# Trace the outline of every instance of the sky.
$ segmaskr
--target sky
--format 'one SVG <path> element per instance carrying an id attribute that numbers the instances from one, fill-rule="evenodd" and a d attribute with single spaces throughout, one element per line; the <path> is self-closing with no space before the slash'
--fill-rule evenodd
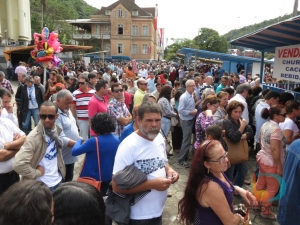
<path id="1" fill-rule="evenodd" d="M 158 4 L 158 28 L 165 28 L 165 39 L 168 38 L 168 45 L 171 44 L 170 38 L 187 38 L 192 39 L 198 35 L 198 30 L 203 27 L 214 29 L 220 33 L 218 34 L 224 34 L 233 29 L 237 29 L 247 25 L 250 25 L 281 16 L 292 13 L 293 10 L 294 0 L 135 0 L 136 4 L 141 7 L 155 7 L 155 4 Z M 108 0 L 104 1 L 94 0 L 84 0 L 89 4 L 99 9 L 103 6 L 108 6 L 118 0 Z"/>

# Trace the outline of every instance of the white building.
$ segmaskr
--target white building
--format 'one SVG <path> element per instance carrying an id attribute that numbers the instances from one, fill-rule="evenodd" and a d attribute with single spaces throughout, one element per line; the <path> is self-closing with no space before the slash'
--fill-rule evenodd
<path id="1" fill-rule="evenodd" d="M 1 0 L 0 3 L 0 44 L 5 45 L 14 43 L 18 45 L 27 45 L 30 41 L 32 39 L 31 30 L 30 6 L 30 0 Z"/>

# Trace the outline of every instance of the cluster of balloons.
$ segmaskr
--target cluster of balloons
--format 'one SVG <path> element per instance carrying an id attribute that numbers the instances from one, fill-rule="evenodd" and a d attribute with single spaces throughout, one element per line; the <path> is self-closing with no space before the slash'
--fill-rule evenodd
<path id="1" fill-rule="evenodd" d="M 64 64 L 62 60 L 58 58 L 56 54 L 62 51 L 63 49 L 64 48 L 60 47 L 60 43 L 58 39 L 58 34 L 53 32 L 49 33 L 49 29 L 46 27 L 44 27 L 41 34 L 37 33 L 34 33 L 33 38 L 34 36 L 34 44 L 37 46 L 31 52 L 31 54 L 32 58 L 36 60 L 36 62 L 46 63 L 47 62 L 51 62 L 55 66 L 63 66 Z"/>

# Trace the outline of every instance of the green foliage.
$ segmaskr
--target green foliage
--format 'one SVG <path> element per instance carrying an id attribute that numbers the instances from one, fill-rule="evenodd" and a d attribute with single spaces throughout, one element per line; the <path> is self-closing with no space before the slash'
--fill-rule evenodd
<path id="1" fill-rule="evenodd" d="M 245 26 L 239 29 L 235 29 L 228 32 L 229 33 L 224 34 L 225 38 L 228 42 L 235 39 L 243 36 L 250 33 L 254 32 L 258 30 L 266 27 L 279 22 L 282 21 L 286 20 L 292 17 L 292 14 L 285 14 L 287 15 L 277 17 L 277 18 L 272 19 L 263 21 L 263 22 L 247 26 Z"/>
<path id="2" fill-rule="evenodd" d="M 204 50 L 216 52 L 220 52 L 225 53 L 227 52 L 227 42 L 224 36 L 220 36 L 218 32 L 212 29 L 208 28 L 201 28 L 201 34 L 195 37 L 194 40 L 196 44 L 197 42 L 197 46 L 199 46 L 199 49 Z"/>
<path id="3" fill-rule="evenodd" d="M 195 41 L 190 39 L 185 38 L 181 39 L 183 38 L 176 39 L 172 38 L 171 39 L 173 43 L 169 47 L 168 45 L 168 49 L 165 53 L 165 59 L 168 60 L 174 59 L 176 56 L 176 52 L 180 49 L 184 47 L 191 48 L 195 48 L 199 47 L 195 44 Z"/>
<path id="4" fill-rule="evenodd" d="M 63 20 L 78 19 L 86 19 L 88 18 L 97 11 L 97 9 L 89 5 L 83 0 L 30 0 L 31 16 L 31 21 L 32 33 L 41 33 L 42 27 L 47 26 L 50 32 L 54 31 L 58 32 L 61 43 L 68 44 L 71 39 L 70 35 L 72 32 L 72 27 L 66 22 Z M 44 5 L 44 7 L 41 6 Z"/>
<path id="5" fill-rule="evenodd" d="M 168 45 L 168 49 L 165 53 L 165 59 L 168 60 L 174 59 L 176 56 L 176 52 L 183 47 L 192 48 L 204 50 L 224 53 L 227 52 L 227 42 L 224 36 L 220 36 L 217 31 L 207 28 L 201 28 L 201 34 L 193 39 L 193 40 L 185 38 L 181 39 L 176 39 L 172 38 L 170 39 L 174 42 L 169 47 Z"/>

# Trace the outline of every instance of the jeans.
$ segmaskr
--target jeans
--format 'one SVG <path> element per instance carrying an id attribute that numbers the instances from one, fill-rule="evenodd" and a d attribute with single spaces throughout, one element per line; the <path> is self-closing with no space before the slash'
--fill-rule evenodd
<path id="1" fill-rule="evenodd" d="M 28 109 L 28 111 L 26 117 L 25 122 L 22 123 L 23 132 L 27 135 L 28 135 L 29 131 L 29 126 L 31 119 L 32 116 L 36 127 L 39 121 L 39 109 L 37 108 L 33 109 Z"/>
<path id="2" fill-rule="evenodd" d="M 229 167 L 225 173 L 229 180 L 233 180 L 234 167 L 235 169 L 236 167 L 236 175 L 233 184 L 238 186 L 241 187 L 242 187 L 246 176 L 248 171 L 247 162 L 244 162 L 244 163 L 233 165 L 231 165 L 230 169 Z"/>
<path id="3" fill-rule="evenodd" d="M 182 120 L 180 119 L 181 126 L 183 134 L 183 138 L 180 151 L 178 157 L 178 162 L 182 162 L 186 160 L 188 157 L 190 147 L 191 143 L 192 133 L 192 129 L 194 122 L 194 120 Z"/>
<path id="4" fill-rule="evenodd" d="M 62 182 L 60 181 L 58 184 L 52 187 L 49 187 L 49 188 L 51 192 L 51 193 L 55 193 L 53 192 L 60 186 Z"/>
<path id="5" fill-rule="evenodd" d="M 74 163 L 72 164 L 65 165 L 66 170 L 66 174 L 64 182 L 68 182 L 73 180 L 74 168 Z"/>
<path id="6" fill-rule="evenodd" d="M 78 124 L 80 131 L 80 136 L 86 141 L 87 141 L 89 137 L 89 133 L 90 125 L 89 126 L 88 120 L 78 120 Z"/>
<path id="7" fill-rule="evenodd" d="M 161 129 L 163 133 L 164 138 L 165 137 L 168 137 L 168 134 L 170 130 L 171 126 L 171 120 L 166 118 L 162 117 L 162 124 Z"/>

